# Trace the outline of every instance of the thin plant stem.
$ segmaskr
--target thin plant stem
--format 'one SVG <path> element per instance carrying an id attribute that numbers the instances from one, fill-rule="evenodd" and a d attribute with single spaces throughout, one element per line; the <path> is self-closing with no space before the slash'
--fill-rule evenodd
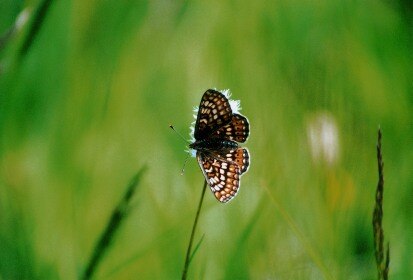
<path id="1" fill-rule="evenodd" d="M 380 127 L 378 131 L 377 154 L 378 168 L 379 178 L 377 187 L 376 192 L 375 201 L 375 205 L 373 213 L 373 218 L 372 222 L 373 226 L 374 242 L 374 247 L 378 277 L 379 280 L 387 280 L 388 278 L 390 258 L 389 245 L 388 243 L 386 253 L 385 252 L 383 244 L 384 242 L 384 232 L 382 223 L 383 217 L 383 208 L 384 186 L 384 165 L 382 153 L 382 145 L 381 147 L 382 133 Z"/>
<path id="2" fill-rule="evenodd" d="M 187 274 L 189 266 L 191 259 L 191 254 L 192 246 L 199 217 L 204 198 L 205 190 L 206 192 L 207 183 L 208 182 L 204 181 L 204 185 L 202 190 L 201 197 L 199 203 L 192 230 L 189 243 L 186 254 L 185 262 L 182 274 L 182 280 L 188 279 L 187 278 Z"/>

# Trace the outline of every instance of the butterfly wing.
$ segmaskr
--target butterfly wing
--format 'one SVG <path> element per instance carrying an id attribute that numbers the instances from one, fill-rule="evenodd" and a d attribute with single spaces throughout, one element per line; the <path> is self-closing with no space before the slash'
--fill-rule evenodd
<path id="1" fill-rule="evenodd" d="M 196 140 L 204 139 L 210 136 L 211 134 L 230 122 L 232 117 L 232 111 L 228 99 L 221 93 L 215 90 L 209 89 L 204 94 L 202 98 L 199 106 L 197 118 L 195 126 L 194 136 Z"/>
<path id="2" fill-rule="evenodd" d="M 239 114 L 233 114 L 230 122 L 223 126 L 222 126 L 212 133 L 211 138 L 217 138 L 221 139 L 230 140 L 242 143 L 246 141 L 249 135 L 249 123 L 246 117 Z"/>
<path id="3" fill-rule="evenodd" d="M 248 150 L 245 148 L 239 148 L 235 150 L 234 150 L 227 154 L 227 160 L 230 161 L 234 162 L 239 165 L 240 171 L 240 175 L 241 175 L 246 172 L 247 172 L 250 164 L 250 158 Z"/>
<path id="4" fill-rule="evenodd" d="M 240 171 L 240 175 L 241 175 L 246 172 L 247 172 L 250 164 L 250 157 L 247 148 L 239 147 L 239 148 L 227 151 L 225 153 L 216 155 L 217 158 L 226 162 L 229 162 L 234 163 L 238 165 Z"/>
<path id="5" fill-rule="evenodd" d="M 215 158 L 209 155 L 203 154 L 198 154 L 197 157 L 205 178 L 211 190 L 214 194 L 217 200 L 223 203 L 230 201 L 237 193 L 239 189 L 239 182 L 240 170 L 238 165 L 232 162 L 226 162 L 223 160 Z"/>
<path id="6" fill-rule="evenodd" d="M 206 180 L 217 200 L 224 203 L 230 201 L 238 192 L 240 185 L 240 176 L 248 170 L 249 164 L 249 154 L 247 148 L 237 148 L 221 154 L 209 154 L 198 152 L 197 157 L 200 166 Z"/>

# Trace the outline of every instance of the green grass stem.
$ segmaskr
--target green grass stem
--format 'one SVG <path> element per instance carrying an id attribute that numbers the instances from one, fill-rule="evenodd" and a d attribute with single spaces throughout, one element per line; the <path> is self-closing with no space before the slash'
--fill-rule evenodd
<path id="1" fill-rule="evenodd" d="M 381 146 L 382 134 L 381 129 L 379 129 L 378 132 L 377 155 L 379 179 L 376 191 L 375 201 L 375 205 L 373 213 L 373 220 L 372 218 L 374 241 L 374 246 L 375 256 L 379 280 L 388 280 L 389 265 L 390 261 L 389 244 L 387 244 L 386 256 L 384 259 L 384 250 L 383 246 L 384 240 L 384 233 L 382 224 L 383 214 L 383 207 L 384 185 L 384 165 Z"/>
<path id="2" fill-rule="evenodd" d="M 199 202 L 198 207 L 193 225 L 189 242 L 187 250 L 186 255 L 184 266 L 182 274 L 182 280 L 188 279 L 187 278 L 188 268 L 193 256 L 191 253 L 193 241 L 194 239 L 195 233 L 199 218 L 201 209 L 203 202 L 206 189 L 207 185 L 207 181 L 204 181 L 203 189 L 202 190 L 201 197 Z"/>

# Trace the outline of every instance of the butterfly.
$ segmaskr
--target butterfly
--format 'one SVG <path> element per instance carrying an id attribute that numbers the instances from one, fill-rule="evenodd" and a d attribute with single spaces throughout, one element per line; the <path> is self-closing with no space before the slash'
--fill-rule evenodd
<path id="1" fill-rule="evenodd" d="M 237 142 L 244 143 L 247 139 L 249 135 L 249 123 L 247 118 L 235 112 L 238 108 L 231 108 L 231 104 L 226 95 L 216 90 L 208 89 L 203 95 L 199 107 L 194 129 L 194 137 L 195 141 L 188 146 L 196 151 L 196 155 L 199 165 L 206 180 L 211 190 L 218 201 L 225 203 L 229 201 L 236 196 L 240 187 L 240 176 L 248 170 L 250 162 L 250 157 L 247 149 L 239 146 Z"/>

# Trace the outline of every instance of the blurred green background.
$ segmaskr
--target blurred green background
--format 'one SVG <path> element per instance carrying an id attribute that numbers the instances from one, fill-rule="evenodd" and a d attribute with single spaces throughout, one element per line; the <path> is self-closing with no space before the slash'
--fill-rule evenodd
<path id="1" fill-rule="evenodd" d="M 189 160 L 184 176 L 179 175 L 185 158 L 185 143 L 167 127 L 171 122 L 184 135 L 188 134 L 194 108 L 207 88 L 231 89 L 232 97 L 239 100 L 251 125 L 251 134 L 247 144 L 252 157 L 250 170 L 243 178 L 239 195 L 228 204 L 219 204 L 207 189 L 195 242 L 204 235 L 204 239 L 190 267 L 189 279 L 376 279 L 371 220 L 378 177 L 376 153 L 377 128 L 382 127 L 385 170 L 384 223 L 385 239 L 390 242 L 390 279 L 413 279 L 413 42 L 412 7 L 409 1 L 203 1 L 39 1 L 1 0 L 0 6 L 0 127 L 0 279 L 76 279 L 83 272 L 96 243 L 114 208 L 121 198 L 131 177 L 145 164 L 148 168 L 132 202 L 133 208 L 97 270 L 95 279 L 180 279 L 189 237 L 203 182 L 196 160 Z M 37 14 L 42 21 L 33 21 Z"/>

